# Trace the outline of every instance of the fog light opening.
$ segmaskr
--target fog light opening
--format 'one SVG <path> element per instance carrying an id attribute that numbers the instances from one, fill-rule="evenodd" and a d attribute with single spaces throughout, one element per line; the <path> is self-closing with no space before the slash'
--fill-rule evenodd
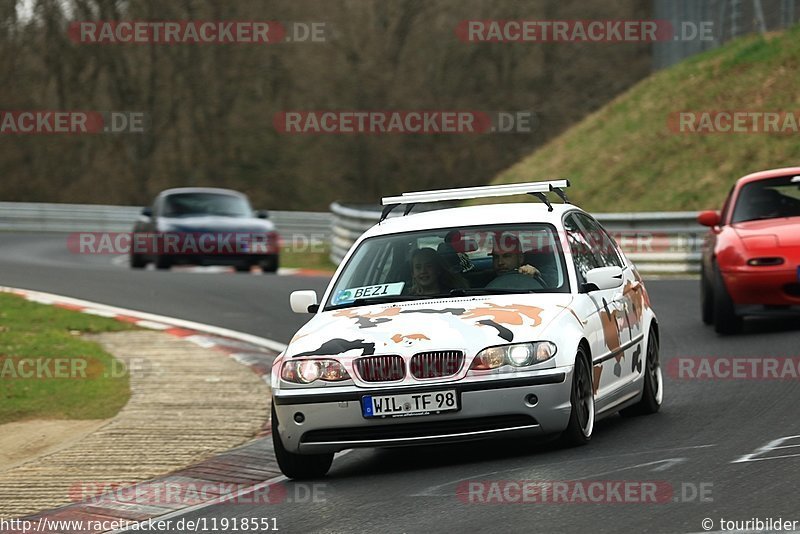
<path id="1" fill-rule="evenodd" d="M 525 402 L 528 406 L 533 407 L 537 405 L 538 403 L 538 397 L 533 394 L 529 394 L 525 396 Z"/>
<path id="2" fill-rule="evenodd" d="M 295 422 L 299 424 L 304 422 L 305 418 L 304 414 L 300 412 L 296 412 L 293 417 Z"/>
<path id="3" fill-rule="evenodd" d="M 761 267 L 762 266 L 776 266 L 784 264 L 785 261 L 784 258 L 778 257 L 761 257 L 757 258 L 748 259 L 747 264 L 751 266 Z"/>

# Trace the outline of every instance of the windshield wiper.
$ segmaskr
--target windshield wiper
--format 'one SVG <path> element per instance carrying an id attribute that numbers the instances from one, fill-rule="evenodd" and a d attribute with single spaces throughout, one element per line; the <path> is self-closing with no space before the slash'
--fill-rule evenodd
<path id="1" fill-rule="evenodd" d="M 395 295 L 372 298 L 359 298 L 349 302 L 325 307 L 323 311 L 330 311 L 367 305 L 418 300 L 427 300 L 441 298 L 446 298 L 479 295 L 527 294 L 537 293 L 539 290 L 531 289 L 514 289 L 492 288 L 468 288 L 466 289 L 454 289 L 449 291 L 449 293 L 444 293 L 429 295 Z"/>
<path id="2" fill-rule="evenodd" d="M 530 289 L 515 289 L 493 288 L 469 288 L 465 289 L 454 289 L 449 292 L 449 296 L 453 297 L 477 295 L 489 295 L 512 294 L 525 294 L 536 293 L 538 290 Z"/>
<path id="3" fill-rule="evenodd" d="M 379 304 L 415 300 L 432 298 L 428 296 L 406 295 L 388 295 L 386 296 L 371 298 L 359 298 L 349 302 L 326 307 L 325 311 L 335 310 L 374 304 Z"/>

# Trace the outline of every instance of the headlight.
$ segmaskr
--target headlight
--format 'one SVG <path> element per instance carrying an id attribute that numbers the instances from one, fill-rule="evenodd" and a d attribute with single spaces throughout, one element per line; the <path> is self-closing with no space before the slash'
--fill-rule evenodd
<path id="1" fill-rule="evenodd" d="M 320 380 L 331 382 L 341 381 L 351 379 L 343 365 L 338 361 L 330 359 L 313 359 L 311 360 L 301 360 L 284 362 L 281 371 L 281 378 L 288 382 L 303 384 L 308 384 Z"/>
<path id="2" fill-rule="evenodd" d="M 494 369 L 506 365 L 517 367 L 525 367 L 543 362 L 553 357 L 557 351 L 556 345 L 548 341 L 539 341 L 539 342 L 515 344 L 495 347 L 490 347 L 483 350 L 476 356 L 471 366 L 471 370 L 485 370 Z"/>
<path id="3" fill-rule="evenodd" d="M 512 365 L 519 366 L 523 366 L 530 365 L 533 360 L 535 355 L 532 346 L 528 344 L 523 344 L 519 345 L 510 346 L 506 352 L 507 358 Z"/>

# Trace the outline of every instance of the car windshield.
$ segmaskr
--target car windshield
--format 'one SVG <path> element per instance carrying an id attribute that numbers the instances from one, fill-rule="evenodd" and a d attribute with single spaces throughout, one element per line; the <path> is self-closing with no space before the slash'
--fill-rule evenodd
<path id="1" fill-rule="evenodd" d="M 333 309 L 385 302 L 470 295 L 529 293 L 570 292 L 563 253 L 554 228 L 545 224 L 519 224 L 461 228 L 436 229 L 373 237 L 362 242 L 347 263 L 336 282 L 325 309 Z"/>
<path id="2" fill-rule="evenodd" d="M 732 219 L 733 223 L 757 220 L 800 216 L 800 176 L 788 176 L 752 182 L 743 186 L 738 196 Z"/>
<path id="3" fill-rule="evenodd" d="M 168 217 L 179 217 L 205 215 L 211 215 L 235 217 L 252 217 L 252 210 L 245 198 L 233 195 L 210 193 L 181 193 L 167 196 L 164 201 L 163 216 Z"/>

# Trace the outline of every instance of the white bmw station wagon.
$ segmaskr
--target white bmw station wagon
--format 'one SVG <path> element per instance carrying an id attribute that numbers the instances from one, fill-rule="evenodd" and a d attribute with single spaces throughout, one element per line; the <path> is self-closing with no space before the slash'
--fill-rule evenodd
<path id="1" fill-rule="evenodd" d="M 591 439 L 596 419 L 618 412 L 628 415 L 656 413 L 662 403 L 663 386 L 659 355 L 659 327 L 641 276 L 610 236 L 593 217 L 567 201 L 568 180 L 409 193 L 383 199 L 384 211 L 381 221 L 361 236 L 349 250 L 320 300 L 314 291 L 295 291 L 290 298 L 293 311 L 314 314 L 275 361 L 272 371 L 272 437 L 281 471 L 290 478 L 313 478 L 327 474 L 336 451 L 358 447 L 391 447 L 517 436 L 525 438 L 557 433 L 566 444 L 584 444 Z M 453 208 L 409 214 L 416 203 L 533 194 L 541 203 L 498 204 Z M 405 216 L 386 218 L 391 209 L 403 205 Z"/>

